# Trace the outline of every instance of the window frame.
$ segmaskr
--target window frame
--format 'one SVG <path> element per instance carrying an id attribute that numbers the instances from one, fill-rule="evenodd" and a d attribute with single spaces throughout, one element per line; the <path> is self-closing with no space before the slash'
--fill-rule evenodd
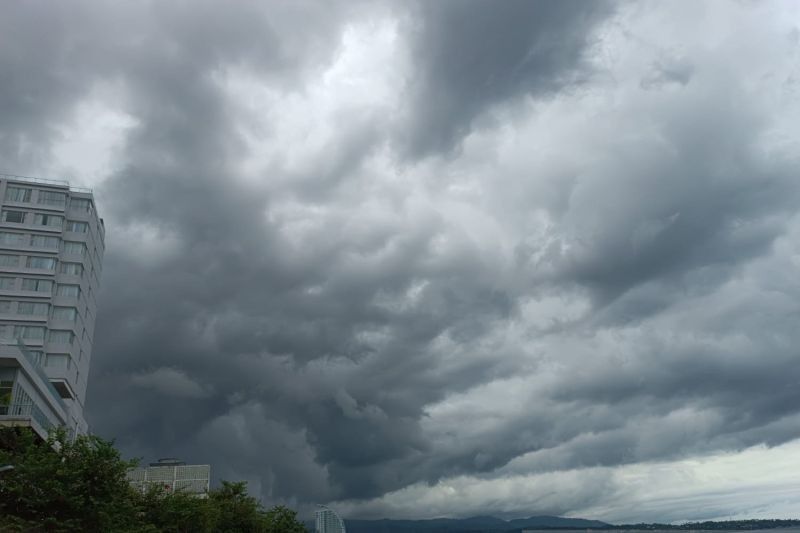
<path id="1" fill-rule="evenodd" d="M 66 207 L 67 195 L 65 192 L 48 190 L 46 189 L 38 189 L 37 199 L 36 203 L 40 205 L 61 206 Z M 43 198 L 49 198 L 47 197 L 54 198 L 58 197 L 61 201 L 43 200 Z"/>
<path id="2" fill-rule="evenodd" d="M 43 248 L 53 250 L 58 250 L 60 245 L 61 241 L 60 237 L 52 235 L 48 235 L 32 234 L 30 241 L 30 246 L 39 248 Z M 35 242 L 37 239 L 41 239 L 47 242 L 51 243 L 51 245 L 42 244 L 38 244 Z"/>
<path id="3" fill-rule="evenodd" d="M 0 259 L 0 267 L 19 268 L 20 264 L 20 260 L 21 256 L 18 254 L 14 254 L 0 253 L 0 258 L 11 258 L 16 257 L 16 264 L 12 264 L 10 263 L 6 264 L 3 259 Z"/>
<path id="4" fill-rule="evenodd" d="M 83 278 L 83 274 L 85 270 L 84 266 L 82 263 L 71 261 L 61 261 L 60 264 L 59 273 L 63 274 L 76 276 L 82 278 Z M 69 272 L 64 269 L 68 266 L 76 266 L 80 268 L 78 273 Z"/>
<path id="5" fill-rule="evenodd" d="M 80 284 L 76 284 L 58 283 L 56 286 L 56 295 L 62 297 L 80 299 L 81 293 L 81 288 Z M 72 288 L 76 289 L 76 294 L 65 294 L 61 292 L 62 288 Z"/>
<path id="6" fill-rule="evenodd" d="M 1 216 L 2 216 L 2 221 L 8 223 L 20 224 L 24 224 L 26 218 L 27 212 L 13 209 L 7 209 L 3 208 Z M 8 214 L 17 214 L 21 215 L 21 220 L 19 221 L 12 220 L 8 220 Z"/>
<path id="7" fill-rule="evenodd" d="M 51 213 L 34 213 L 34 225 L 45 227 L 55 228 L 59 227 L 63 227 L 64 222 L 65 218 L 63 215 Z M 53 224 L 45 223 L 51 219 L 59 219 L 59 224 Z M 46 222 L 40 222 L 37 220 L 43 220 Z"/>
<path id="8" fill-rule="evenodd" d="M 50 313 L 50 317 L 54 320 L 65 320 L 73 323 L 74 324 L 77 320 L 79 313 L 78 308 L 74 306 L 61 306 L 53 305 Z M 57 312 L 64 310 L 71 310 L 72 314 L 71 318 L 68 318 L 57 316 Z"/>
<path id="9" fill-rule="evenodd" d="M 20 290 L 25 292 L 38 293 L 48 293 L 52 294 L 52 289 L 54 284 L 53 280 L 49 279 L 31 278 L 22 278 L 22 282 L 20 286 Z M 37 289 L 33 290 L 24 287 L 26 283 L 31 281 L 36 283 Z M 39 290 L 39 284 L 43 282 L 50 283 L 50 288 L 47 290 Z"/>
<path id="10" fill-rule="evenodd" d="M 74 233 L 79 234 L 85 234 L 89 233 L 89 226 L 88 222 L 75 220 L 67 220 L 66 223 L 65 231 Z M 76 225 L 83 228 L 83 231 L 78 231 L 74 229 Z"/>
<path id="11" fill-rule="evenodd" d="M 80 241 L 76 241 L 62 240 L 62 253 L 63 253 L 75 256 L 86 257 L 88 252 L 88 248 L 86 243 Z M 73 245 L 78 245 L 82 251 L 80 253 L 76 253 L 73 251 L 67 249 L 69 248 L 73 248 L 72 244 Z"/>
<path id="12" fill-rule="evenodd" d="M 58 262 L 55 258 L 51 257 L 28 255 L 26 263 L 26 268 L 40 270 L 53 270 L 57 268 Z M 40 267 L 31 265 L 32 259 L 48 260 L 53 262 L 53 267 Z"/>
<path id="13" fill-rule="evenodd" d="M 76 337 L 75 333 L 71 330 L 55 329 L 49 329 L 47 336 L 47 342 L 51 342 L 57 344 L 66 344 L 71 346 L 75 344 L 74 343 Z M 52 340 L 53 334 L 58 334 L 59 333 L 69 333 L 69 341 L 67 342 L 56 341 Z"/>
<path id="14" fill-rule="evenodd" d="M 50 304 L 44 302 L 22 301 L 17 302 L 17 314 L 23 316 L 49 317 L 50 313 Z M 30 306 L 31 312 L 22 313 L 23 306 L 27 307 Z M 39 313 L 33 312 L 37 309 L 44 310 L 44 313 Z"/>
<path id="15" fill-rule="evenodd" d="M 4 197 L 4 200 L 7 201 L 21 203 L 31 203 L 33 189 L 32 188 L 16 186 L 17 185 L 7 185 Z M 21 191 L 23 198 L 22 200 L 10 197 L 9 192 L 13 191 Z"/>

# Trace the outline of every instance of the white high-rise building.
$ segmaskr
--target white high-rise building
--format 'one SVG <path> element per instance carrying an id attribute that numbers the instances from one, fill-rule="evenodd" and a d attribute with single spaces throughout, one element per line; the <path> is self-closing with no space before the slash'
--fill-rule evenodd
<path id="1" fill-rule="evenodd" d="M 65 426 L 71 434 L 88 432 L 88 427 L 83 414 L 92 348 L 96 311 L 96 301 L 104 251 L 104 225 L 97 213 L 91 190 L 73 187 L 63 182 L 0 174 L 0 426 L 29 426 L 43 438 L 51 427 Z"/>
<path id="2" fill-rule="evenodd" d="M 316 533 L 346 533 L 344 522 L 335 511 L 325 506 L 320 505 L 318 510 L 315 511 L 316 525 Z"/>

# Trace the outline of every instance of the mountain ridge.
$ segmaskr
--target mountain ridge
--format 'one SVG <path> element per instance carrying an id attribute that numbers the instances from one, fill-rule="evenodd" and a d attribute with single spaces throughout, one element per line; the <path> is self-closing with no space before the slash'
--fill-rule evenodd
<path id="1" fill-rule="evenodd" d="M 576 518 L 568 518 L 545 515 L 508 520 L 504 520 L 493 516 L 477 516 L 459 519 L 449 518 L 440 518 L 420 520 L 401 520 L 389 519 L 365 520 L 344 520 L 346 528 L 348 533 L 502 533 L 520 531 L 524 528 L 569 528 L 576 529 L 599 528 L 607 528 L 612 525 L 601 521 Z M 314 524 L 311 524 L 311 532 Z"/>

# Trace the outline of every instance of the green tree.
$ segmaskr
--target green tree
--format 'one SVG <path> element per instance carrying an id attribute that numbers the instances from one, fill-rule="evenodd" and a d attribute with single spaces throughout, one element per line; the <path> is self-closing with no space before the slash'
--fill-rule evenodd
<path id="1" fill-rule="evenodd" d="M 306 533 L 307 530 L 303 524 L 297 520 L 295 511 L 284 506 L 276 506 L 266 512 L 266 533 Z"/>
<path id="2" fill-rule="evenodd" d="M 38 441 L 32 432 L 3 429 L 0 463 L 14 465 L 14 469 L 0 475 L 0 523 L 8 530 L 41 531 L 127 531 L 136 520 L 132 491 L 125 478 L 127 470 L 136 463 L 123 460 L 111 443 L 94 436 L 79 436 L 72 442 L 63 429 L 53 432 L 45 443 Z"/>
<path id="3" fill-rule="evenodd" d="M 216 531 L 220 517 L 219 508 L 207 500 L 180 491 L 172 493 L 166 492 L 160 487 L 155 486 L 142 495 L 137 494 L 138 519 L 143 523 L 141 527 L 144 532 L 149 530 L 168 533 L 208 533 Z"/>
<path id="4" fill-rule="evenodd" d="M 58 532 L 169 533 L 305 533 L 305 528 L 296 519 L 296 513 L 282 505 L 265 512 L 258 500 L 247 494 L 245 482 L 223 482 L 220 488 L 211 491 L 206 499 L 182 492 L 168 492 L 160 487 L 155 487 L 143 494 L 132 489 L 126 479 L 126 472 L 136 465 L 136 461 L 124 461 L 112 443 L 95 436 L 79 436 L 72 442 L 63 430 L 55 431 L 46 442 L 41 442 L 30 430 L 0 429 L 0 464 L 12 464 L 15 469 L 0 473 L 0 532 L 27 532 L 54 531 Z"/>
<path id="5" fill-rule="evenodd" d="M 234 533 L 246 531 L 264 531 L 266 527 L 266 520 L 260 504 L 256 499 L 247 494 L 246 482 L 236 482 L 222 481 L 222 486 L 218 489 L 210 491 L 209 500 L 212 505 L 216 506 L 219 512 L 219 518 L 218 531 Z"/>

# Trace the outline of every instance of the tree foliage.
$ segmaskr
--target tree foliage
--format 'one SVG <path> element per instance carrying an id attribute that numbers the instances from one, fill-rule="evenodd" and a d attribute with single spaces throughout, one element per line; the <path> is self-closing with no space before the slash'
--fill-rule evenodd
<path id="1" fill-rule="evenodd" d="M 217 532 L 302 533 L 306 529 L 296 518 L 295 512 L 281 505 L 265 511 L 258 501 L 247 494 L 245 482 L 225 482 L 203 499 L 181 492 L 169 493 L 158 486 L 143 494 L 132 489 L 126 479 L 127 470 L 136 465 L 136 461 L 124 461 L 112 443 L 95 436 L 79 436 L 72 442 L 63 431 L 55 431 L 46 442 L 39 441 L 30 431 L 6 428 L 0 430 L 0 465 L 11 464 L 14 469 L 0 473 L 0 531 L 34 532 L 39 531 L 70 532 L 75 531 L 205 533 Z"/>
<path id="2" fill-rule="evenodd" d="M 103 531 L 124 530 L 134 515 L 135 509 L 130 487 L 125 479 L 126 471 L 136 463 L 123 461 L 118 452 L 110 443 L 94 436 L 83 436 L 71 441 L 63 430 L 55 431 L 46 442 L 39 442 L 32 432 L 4 429 L 2 441 L 5 449 L 0 449 L 0 463 L 13 465 L 15 469 L 0 474 L 0 514 L 7 528 L 17 528 L 21 530 L 73 531 L 81 529 L 88 531 Z"/>

